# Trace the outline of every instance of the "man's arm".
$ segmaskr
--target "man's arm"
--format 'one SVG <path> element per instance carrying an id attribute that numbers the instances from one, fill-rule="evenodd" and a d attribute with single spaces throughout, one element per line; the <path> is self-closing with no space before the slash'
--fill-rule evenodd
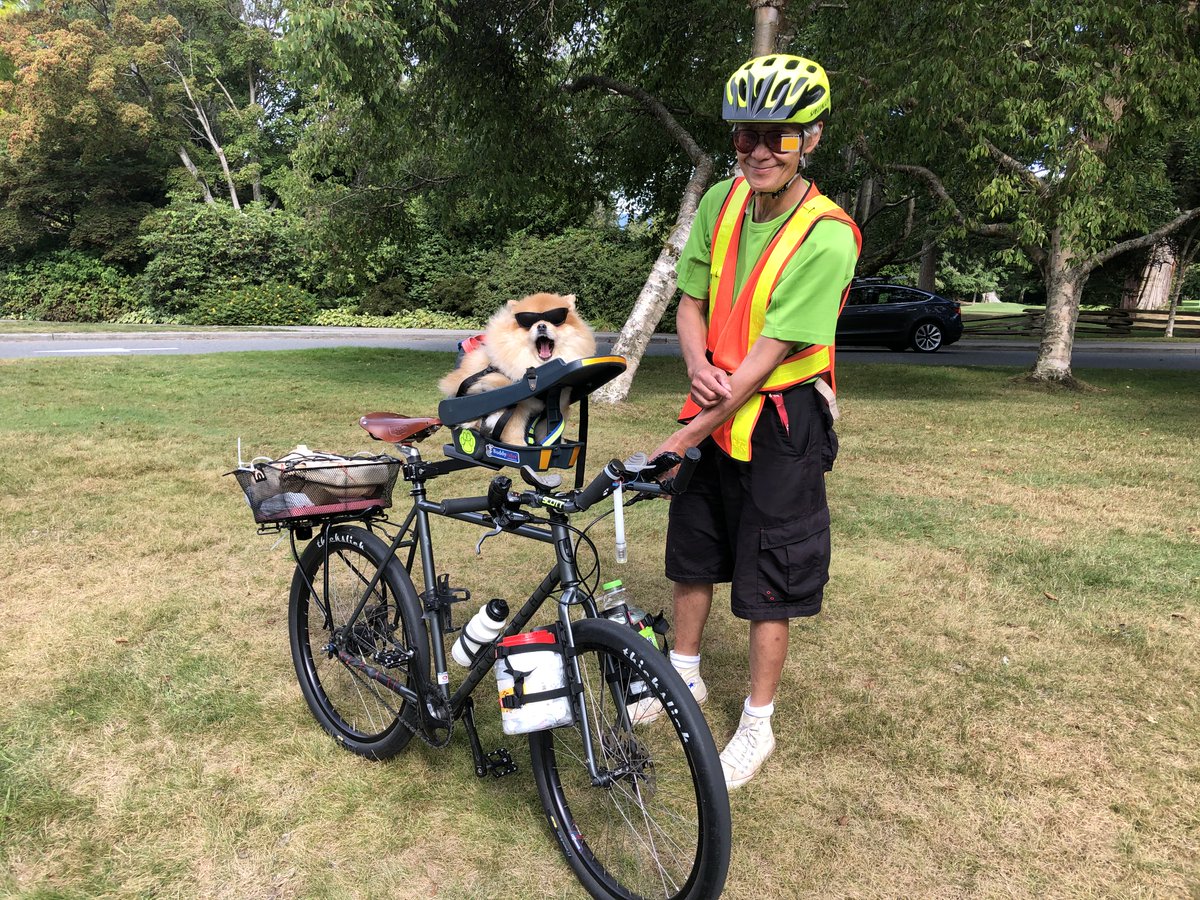
<path id="1" fill-rule="evenodd" d="M 730 395 L 729 376 L 723 370 L 710 364 L 706 355 L 707 329 L 707 301 L 683 293 L 679 303 L 676 322 L 682 355 L 690 383 L 691 396 L 702 407 L 707 408 Z"/>
<path id="2" fill-rule="evenodd" d="M 731 376 L 727 376 L 728 394 L 706 407 L 690 422 L 675 432 L 652 454 L 651 458 L 667 451 L 682 454 L 687 448 L 696 446 L 728 419 L 765 383 L 771 372 L 791 354 L 795 344 L 760 336 L 753 345 L 742 363 Z"/>

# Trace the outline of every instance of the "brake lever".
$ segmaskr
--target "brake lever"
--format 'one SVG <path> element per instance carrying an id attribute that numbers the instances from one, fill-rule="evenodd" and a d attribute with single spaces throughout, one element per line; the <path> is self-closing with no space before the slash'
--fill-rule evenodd
<path id="1" fill-rule="evenodd" d="M 476 545 L 475 552 L 477 557 L 481 555 L 481 549 L 484 542 L 487 538 L 496 536 L 503 532 L 503 528 L 498 523 L 493 529 L 483 534 L 480 538 Z"/>

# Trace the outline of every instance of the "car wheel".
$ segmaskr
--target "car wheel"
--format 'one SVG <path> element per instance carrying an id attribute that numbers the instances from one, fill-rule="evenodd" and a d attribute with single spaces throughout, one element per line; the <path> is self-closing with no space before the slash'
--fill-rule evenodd
<path id="1" fill-rule="evenodd" d="M 929 353 L 937 351 L 943 345 L 943 332 L 941 326 L 932 321 L 925 321 L 917 324 L 912 334 L 910 345 L 916 352 Z"/>

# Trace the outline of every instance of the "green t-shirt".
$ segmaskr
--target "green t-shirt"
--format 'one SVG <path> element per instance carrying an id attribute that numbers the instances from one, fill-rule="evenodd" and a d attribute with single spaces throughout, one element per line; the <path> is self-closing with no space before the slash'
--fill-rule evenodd
<path id="1" fill-rule="evenodd" d="M 850 227 L 843 222 L 827 219 L 818 222 L 786 266 L 772 294 L 762 332 L 764 336 L 796 344 L 834 344 L 837 316 L 842 297 L 853 275 L 858 255 L 857 243 Z M 698 299 L 708 299 L 711 257 L 711 241 L 716 220 L 732 186 L 732 178 L 710 188 L 701 200 L 690 234 L 676 268 L 679 290 Z M 792 211 L 768 222 L 757 223 L 752 220 L 753 202 L 747 206 L 740 235 L 735 280 L 735 300 L 762 254 Z"/>

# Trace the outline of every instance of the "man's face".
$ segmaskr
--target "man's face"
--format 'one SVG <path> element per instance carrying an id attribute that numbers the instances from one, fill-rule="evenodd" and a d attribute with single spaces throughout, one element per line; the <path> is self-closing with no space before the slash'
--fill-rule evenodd
<path id="1" fill-rule="evenodd" d="M 819 131 L 806 138 L 799 126 L 779 123 L 738 123 L 732 135 L 738 162 L 751 188 L 757 192 L 771 193 L 780 189 L 796 174 L 803 154 L 812 151 L 819 139 Z"/>

